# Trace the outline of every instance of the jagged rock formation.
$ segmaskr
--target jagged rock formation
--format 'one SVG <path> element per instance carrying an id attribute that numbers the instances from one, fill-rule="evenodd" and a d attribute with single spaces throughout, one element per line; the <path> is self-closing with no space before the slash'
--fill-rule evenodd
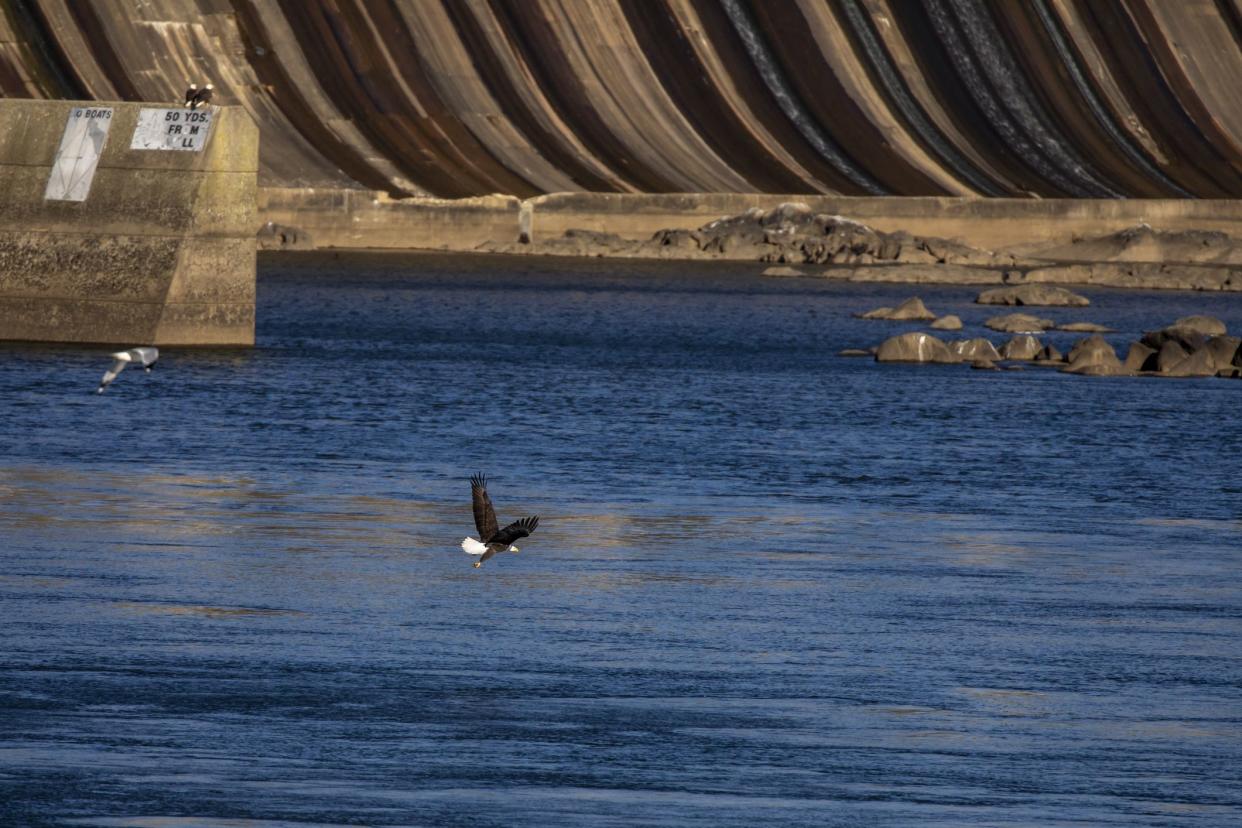
<path id="1" fill-rule="evenodd" d="M 214 82 L 217 103 L 241 103 L 262 129 L 262 184 L 363 187 L 390 193 L 458 197 L 494 193 L 528 196 L 549 192 L 738 192 L 1079 197 L 1242 197 L 1242 101 L 1234 93 L 1242 68 L 1238 4 L 1208 0 L 1040 0 L 998 4 L 969 0 L 788 0 L 158 0 L 0 0 L 0 95 L 178 102 L 187 80 Z"/>

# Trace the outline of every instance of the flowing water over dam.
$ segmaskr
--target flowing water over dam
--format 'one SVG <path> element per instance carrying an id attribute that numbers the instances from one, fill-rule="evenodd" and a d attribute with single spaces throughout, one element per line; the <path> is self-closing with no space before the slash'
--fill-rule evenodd
<path id="1" fill-rule="evenodd" d="M 1040 369 L 994 373 L 953 366 L 882 365 L 835 355 L 914 326 L 852 319 L 851 314 L 918 293 L 935 312 L 960 314 L 969 334 L 997 309 L 972 305 L 976 289 L 760 279 L 753 265 L 313 255 L 260 261 L 258 348 L 238 351 L 168 349 L 153 374 L 127 370 L 104 395 L 93 395 L 108 351 L 76 347 L 0 345 L 0 824 L 108 826 L 539 825 L 1230 825 L 1242 819 L 1242 500 L 1238 381 L 1082 378 Z M 1041 309 L 1041 316 L 1109 324 L 1119 345 L 1180 316 L 1211 312 L 1242 332 L 1242 295 L 1089 291 L 1089 309 Z M 539 513 L 536 533 L 475 571 L 457 544 L 473 530 L 467 477 L 486 471 L 501 522 Z M 1077 334 L 1047 335 L 1062 350 Z"/>

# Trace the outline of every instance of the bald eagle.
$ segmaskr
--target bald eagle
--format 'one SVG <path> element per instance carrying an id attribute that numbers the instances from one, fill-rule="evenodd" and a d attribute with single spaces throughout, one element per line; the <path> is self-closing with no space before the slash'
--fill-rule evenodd
<path id="1" fill-rule="evenodd" d="M 537 527 L 539 520 L 538 516 L 532 516 L 515 521 L 501 529 L 497 529 L 497 521 L 490 497 L 486 488 L 486 479 L 481 473 L 471 477 L 472 504 L 475 523 L 479 536 L 478 540 L 468 537 L 463 540 L 460 547 L 468 554 L 480 557 L 472 566 L 479 569 L 483 562 L 502 551 L 519 552 L 518 548 L 512 543 L 521 538 L 529 536 Z"/>
<path id="2" fill-rule="evenodd" d="M 207 83 L 204 87 L 196 92 L 190 100 L 189 105 L 191 110 L 211 103 L 213 96 L 213 84 Z"/>

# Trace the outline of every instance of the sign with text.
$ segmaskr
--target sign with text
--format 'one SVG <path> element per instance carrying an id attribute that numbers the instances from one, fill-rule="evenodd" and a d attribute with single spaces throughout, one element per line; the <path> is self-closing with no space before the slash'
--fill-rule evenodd
<path id="1" fill-rule="evenodd" d="M 130 145 L 130 149 L 147 150 L 201 151 L 206 143 L 212 121 L 212 110 L 205 109 L 171 108 L 152 109 L 143 108 L 140 112 Z"/>
<path id="2" fill-rule="evenodd" d="M 45 190 L 45 200 L 83 201 L 87 198 L 99 159 L 104 147 L 112 120 L 113 110 L 107 107 L 77 107 L 70 112 Z"/>

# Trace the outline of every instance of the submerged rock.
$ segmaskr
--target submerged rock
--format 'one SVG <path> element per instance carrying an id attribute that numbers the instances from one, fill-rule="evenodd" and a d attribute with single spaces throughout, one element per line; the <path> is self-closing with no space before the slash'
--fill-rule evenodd
<path id="1" fill-rule="evenodd" d="M 1075 322 L 1057 325 L 1055 330 L 1070 332 L 1097 333 L 1105 333 L 1114 332 L 1114 329 L 1096 323 L 1086 322 Z"/>
<path id="2" fill-rule="evenodd" d="M 1003 332 L 1024 333 L 1041 332 L 1055 326 L 1055 322 L 1049 319 L 1045 319 L 1022 313 L 1015 313 L 988 319 L 984 324 L 987 328 Z"/>
<path id="3" fill-rule="evenodd" d="M 911 332 L 888 338 L 876 349 L 875 360 L 879 362 L 957 363 L 959 359 L 944 342 L 929 334 L 922 332 Z"/>
<path id="4" fill-rule="evenodd" d="M 937 284 L 999 284 L 1004 282 L 1004 272 L 988 268 L 947 264 L 881 264 L 868 267 L 850 267 L 834 266 L 826 268 L 821 274 L 824 278 L 856 282 L 876 282 L 918 284 L 926 283 Z"/>
<path id="5" fill-rule="evenodd" d="M 1084 306 L 1090 304 L 1088 299 L 1064 288 L 1046 284 L 1028 283 L 1017 286 L 990 289 L 981 292 L 975 301 L 979 304 L 1026 306 Z"/>
<path id="6" fill-rule="evenodd" d="M 924 321 L 937 319 L 935 314 L 928 310 L 920 298 L 912 297 L 894 308 L 882 307 L 856 316 L 863 319 L 876 319 L 900 321 Z"/>
<path id="7" fill-rule="evenodd" d="M 796 268 L 788 266 L 772 266 L 763 270 L 761 275 L 767 277 L 798 277 L 806 275 L 804 272 Z"/>

